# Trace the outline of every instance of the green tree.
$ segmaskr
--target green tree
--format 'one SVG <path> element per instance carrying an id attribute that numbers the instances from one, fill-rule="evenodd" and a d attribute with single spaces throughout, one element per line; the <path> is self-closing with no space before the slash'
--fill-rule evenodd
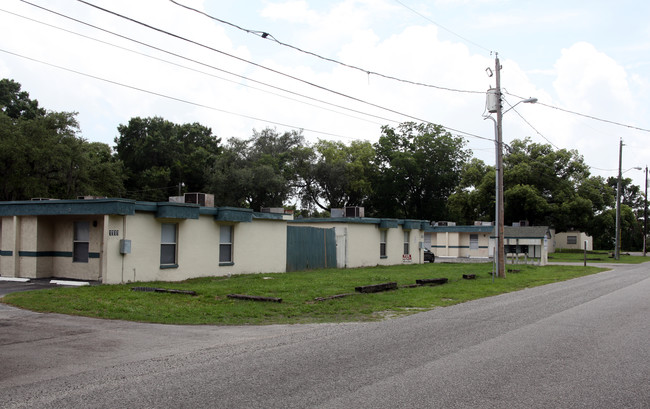
<path id="1" fill-rule="evenodd" d="M 484 161 L 474 158 L 469 162 L 464 165 L 461 174 L 461 180 L 455 191 L 450 197 L 447 205 L 451 220 L 467 225 L 471 224 L 475 221 L 493 221 L 495 212 L 495 171 L 494 167 L 485 165 Z"/>
<path id="2" fill-rule="evenodd" d="M 142 200 L 165 201 L 170 194 L 176 191 L 176 187 L 183 182 L 186 191 L 203 191 L 208 183 L 206 172 L 213 164 L 220 151 L 220 139 L 213 135 L 211 129 L 196 123 L 178 125 L 159 117 L 147 118 L 136 117 L 131 119 L 127 125 L 118 125 L 119 137 L 115 138 L 117 158 L 123 163 L 127 177 L 125 184 L 129 197 Z"/>
<path id="3" fill-rule="evenodd" d="M 97 143 L 89 143 L 79 136 L 79 126 L 75 117 L 77 113 L 61 112 L 51 112 L 39 107 L 37 100 L 31 100 L 28 93 L 21 90 L 20 84 L 9 80 L 0 80 L 0 171 L 4 175 L 0 182 L 0 200 L 23 200 L 35 197 L 72 198 L 82 195 L 107 195 L 118 194 L 123 191 L 121 166 L 112 159 L 108 145 Z M 99 151 L 103 151 L 105 155 L 95 155 Z"/>
<path id="4" fill-rule="evenodd" d="M 399 125 L 397 129 L 387 126 L 382 127 L 382 134 L 375 145 L 377 174 L 373 181 L 373 195 L 371 203 L 371 214 L 380 215 L 384 217 L 402 217 L 432 220 L 443 220 L 448 218 L 446 202 L 460 181 L 462 168 L 472 153 L 465 149 L 465 142 L 462 138 L 453 136 L 440 125 L 407 122 Z"/>
<path id="5" fill-rule="evenodd" d="M 283 207 L 291 197 L 296 196 L 301 186 L 300 169 L 304 168 L 314 152 L 305 145 L 304 138 L 300 132 L 295 131 L 280 133 L 268 128 L 259 132 L 255 131 L 251 139 L 243 140 L 235 138 L 229 139 L 223 152 L 209 169 L 209 191 L 215 194 L 215 200 L 219 205 L 248 207 L 257 210 L 263 207 Z"/>
<path id="6" fill-rule="evenodd" d="M 570 228 L 586 228 L 593 213 L 591 209 L 595 206 L 589 199 L 578 196 L 578 189 L 589 177 L 589 169 L 576 150 L 554 150 L 550 145 L 533 143 L 527 139 L 512 141 L 510 152 L 504 156 L 504 195 L 506 224 L 522 220 L 526 220 L 535 225 L 551 225 L 559 231 L 564 231 Z"/>
<path id="7" fill-rule="evenodd" d="M 10 118 L 15 119 L 20 118 L 30 120 L 39 117 L 44 117 L 46 114 L 46 110 L 38 106 L 38 101 L 30 99 L 29 93 L 25 91 L 21 91 L 21 84 L 9 79 L 0 79 L 0 110 Z"/>
<path id="8" fill-rule="evenodd" d="M 365 206 L 372 193 L 372 187 L 371 180 L 375 172 L 374 163 L 375 152 L 371 143 L 366 141 L 352 141 L 348 146 L 342 142 L 319 140 L 314 147 L 315 158 L 307 162 L 307 167 L 302 169 L 301 174 L 304 183 L 301 194 L 303 205 L 314 205 L 322 211 L 328 211 L 332 208 L 339 208 L 347 206 Z"/>
<path id="9" fill-rule="evenodd" d="M 124 182 L 125 177 L 123 165 L 113 153 L 109 145 L 97 142 L 86 142 L 83 149 L 87 162 L 87 167 L 88 171 L 82 180 L 81 190 L 85 195 L 96 196 L 119 197 L 124 197 L 125 193 Z"/>

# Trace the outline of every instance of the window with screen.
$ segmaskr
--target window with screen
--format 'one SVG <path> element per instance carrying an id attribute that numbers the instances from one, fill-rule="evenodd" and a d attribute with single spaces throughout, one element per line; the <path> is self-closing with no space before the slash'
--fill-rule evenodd
<path id="1" fill-rule="evenodd" d="M 220 234 L 219 257 L 219 263 L 233 263 L 233 226 L 227 225 L 221 225 L 220 228 Z"/>
<path id="2" fill-rule="evenodd" d="M 74 221 L 73 246 L 73 262 L 87 263 L 89 256 L 89 239 L 90 223 L 87 221 Z"/>
<path id="3" fill-rule="evenodd" d="M 169 223 L 163 223 L 161 227 L 161 249 L 160 264 L 164 266 L 175 265 L 177 264 L 177 224 Z"/>

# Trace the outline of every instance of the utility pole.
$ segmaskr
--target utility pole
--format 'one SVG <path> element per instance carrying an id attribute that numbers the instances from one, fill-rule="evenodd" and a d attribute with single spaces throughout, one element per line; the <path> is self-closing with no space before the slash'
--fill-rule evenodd
<path id="1" fill-rule="evenodd" d="M 623 142 L 621 137 L 619 148 L 619 168 L 617 185 L 616 208 L 616 221 L 615 244 L 615 259 L 618 260 L 620 259 L 620 247 L 621 237 L 620 228 L 621 223 L 620 219 L 621 215 L 620 213 L 621 201 L 621 192 L 622 170 L 622 152 Z"/>
<path id="2" fill-rule="evenodd" d="M 648 236 L 648 165 L 645 165 L 645 195 L 643 203 L 644 203 L 643 208 L 643 257 L 645 257 L 646 251 L 646 245 L 645 241 Z"/>
<path id="3" fill-rule="evenodd" d="M 506 278 L 505 267 L 504 234 L 504 195 L 503 172 L 503 154 L 502 131 L 502 97 L 500 83 L 500 73 L 501 65 L 497 54 L 495 58 L 496 91 L 498 103 L 497 104 L 497 145 L 496 149 L 497 185 L 497 196 L 496 198 L 498 209 L 496 217 L 497 221 L 497 249 L 498 254 L 497 263 L 497 274 L 499 278 Z"/>

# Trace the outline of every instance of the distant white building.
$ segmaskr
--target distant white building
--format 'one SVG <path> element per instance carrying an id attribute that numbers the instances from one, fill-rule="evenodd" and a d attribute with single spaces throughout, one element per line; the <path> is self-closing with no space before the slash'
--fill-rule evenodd
<path id="1" fill-rule="evenodd" d="M 593 237 L 586 234 L 586 233 L 578 231 L 568 231 L 570 232 L 555 233 L 555 249 L 571 249 L 593 251 Z"/>

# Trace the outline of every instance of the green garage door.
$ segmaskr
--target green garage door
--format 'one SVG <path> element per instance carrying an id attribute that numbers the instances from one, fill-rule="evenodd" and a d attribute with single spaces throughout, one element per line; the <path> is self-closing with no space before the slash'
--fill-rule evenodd
<path id="1" fill-rule="evenodd" d="M 287 271 L 294 271 L 323 268 L 336 268 L 336 240 L 334 228 L 328 229 L 309 227 L 287 226 Z"/>

